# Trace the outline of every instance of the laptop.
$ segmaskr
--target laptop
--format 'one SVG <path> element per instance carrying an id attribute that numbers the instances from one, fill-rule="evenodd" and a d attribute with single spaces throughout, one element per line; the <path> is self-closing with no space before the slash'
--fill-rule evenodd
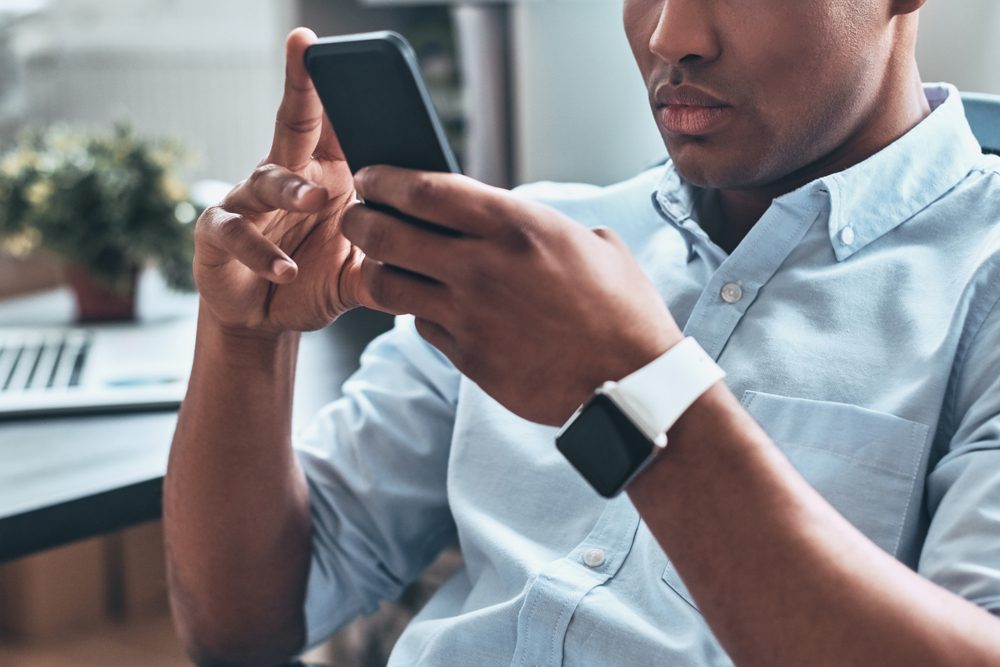
<path id="1" fill-rule="evenodd" d="M 193 357 L 196 322 L 192 315 L 150 322 L 89 326 L 50 327 L 28 326 L 0 326 L 0 420 L 34 416 L 176 409 L 184 397 Z"/>

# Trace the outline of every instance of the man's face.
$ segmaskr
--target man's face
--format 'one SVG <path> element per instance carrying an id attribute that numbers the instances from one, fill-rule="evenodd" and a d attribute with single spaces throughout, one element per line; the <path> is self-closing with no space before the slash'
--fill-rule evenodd
<path id="1" fill-rule="evenodd" d="M 682 177 L 697 185 L 727 189 L 757 188 L 776 183 L 815 162 L 830 157 L 879 111 L 877 101 L 893 49 L 889 0 L 624 0 L 625 29 L 646 84 L 656 119 L 669 152 Z"/>

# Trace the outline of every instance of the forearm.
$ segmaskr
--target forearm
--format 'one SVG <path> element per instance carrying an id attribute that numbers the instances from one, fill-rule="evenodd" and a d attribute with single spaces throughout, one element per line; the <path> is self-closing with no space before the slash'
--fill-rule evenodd
<path id="1" fill-rule="evenodd" d="M 165 483 L 164 507 L 172 601 L 184 638 L 194 653 L 244 655 L 248 664 L 259 642 L 286 658 L 302 641 L 301 605 L 309 565 L 310 533 L 307 486 L 290 447 L 292 397 L 298 334 L 283 334 L 273 339 L 224 333 L 203 307 L 199 322 L 195 361 L 189 389 L 180 413 Z"/>
<path id="2" fill-rule="evenodd" d="M 928 582 L 878 548 L 845 520 L 805 482 L 723 385 L 718 385 L 699 399 L 670 432 L 667 452 L 628 489 L 634 504 L 677 568 L 711 628 L 738 665 L 868 665 L 872 664 L 971 665 L 1000 664 L 1000 622 L 974 605 Z"/>

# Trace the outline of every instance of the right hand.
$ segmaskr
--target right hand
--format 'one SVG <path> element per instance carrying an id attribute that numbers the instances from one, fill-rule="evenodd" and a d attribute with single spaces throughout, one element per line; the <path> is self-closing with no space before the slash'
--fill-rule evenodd
<path id="1" fill-rule="evenodd" d="M 322 328 L 358 304 L 358 291 L 363 289 L 359 271 L 364 255 L 343 236 L 340 228 L 343 212 L 355 199 L 353 177 L 304 64 L 304 51 L 317 37 L 310 30 L 299 28 L 289 35 L 286 46 L 286 80 L 270 152 L 250 177 L 236 186 L 221 203 L 206 210 L 198 221 L 195 234 L 194 276 L 203 302 L 220 325 L 228 329 L 274 334 L 286 331 L 306 331 Z"/>

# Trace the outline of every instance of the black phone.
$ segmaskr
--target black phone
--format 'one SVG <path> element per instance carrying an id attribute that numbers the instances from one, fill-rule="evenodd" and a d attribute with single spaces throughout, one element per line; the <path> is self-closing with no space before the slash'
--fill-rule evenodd
<path id="1" fill-rule="evenodd" d="M 367 165 L 382 164 L 419 170 L 460 173 L 459 167 L 419 71 L 415 52 L 404 37 L 392 31 L 377 32 L 324 38 L 309 47 L 305 53 L 305 64 L 352 171 L 356 172 Z"/>

